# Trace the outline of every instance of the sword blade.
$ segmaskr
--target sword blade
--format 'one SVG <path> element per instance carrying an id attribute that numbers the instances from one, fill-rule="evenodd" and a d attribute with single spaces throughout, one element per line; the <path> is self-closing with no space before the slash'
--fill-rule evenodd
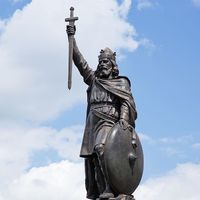
<path id="1" fill-rule="evenodd" d="M 73 52 L 73 35 L 71 36 L 69 36 L 69 53 L 68 68 L 68 88 L 70 91 L 72 84 L 72 66 Z"/>

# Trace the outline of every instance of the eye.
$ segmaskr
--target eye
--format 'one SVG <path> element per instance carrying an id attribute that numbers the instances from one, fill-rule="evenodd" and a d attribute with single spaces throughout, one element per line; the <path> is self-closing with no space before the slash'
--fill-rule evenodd
<path id="1" fill-rule="evenodd" d="M 107 59 L 103 59 L 105 60 L 100 60 L 99 63 L 100 64 L 104 63 L 102 64 L 108 64 L 109 62 L 109 60 Z"/>
<path id="2" fill-rule="evenodd" d="M 110 61 L 108 60 L 103 60 L 103 63 L 108 63 Z"/>

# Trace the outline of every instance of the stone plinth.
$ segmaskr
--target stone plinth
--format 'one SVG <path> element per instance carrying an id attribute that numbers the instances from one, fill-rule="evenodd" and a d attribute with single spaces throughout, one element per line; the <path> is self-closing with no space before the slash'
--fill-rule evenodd
<path id="1" fill-rule="evenodd" d="M 135 200 L 133 196 L 131 195 L 132 196 L 128 195 L 119 195 L 119 196 L 115 198 L 111 198 L 107 199 L 109 198 L 104 199 L 100 198 L 102 199 L 99 198 L 95 200 Z"/>

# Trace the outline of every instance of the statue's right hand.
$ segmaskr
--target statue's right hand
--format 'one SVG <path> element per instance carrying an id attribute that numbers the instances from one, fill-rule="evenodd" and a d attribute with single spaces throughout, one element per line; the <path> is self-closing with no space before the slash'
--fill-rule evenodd
<path id="1" fill-rule="evenodd" d="M 68 36 L 73 35 L 75 35 L 76 30 L 76 26 L 67 25 L 66 31 L 68 35 Z"/>

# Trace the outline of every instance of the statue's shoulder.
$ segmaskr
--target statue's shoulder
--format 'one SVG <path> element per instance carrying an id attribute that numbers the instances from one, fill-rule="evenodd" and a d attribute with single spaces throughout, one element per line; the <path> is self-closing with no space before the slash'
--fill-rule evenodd
<path id="1" fill-rule="evenodd" d="M 121 84 L 127 86 L 127 87 L 131 87 L 131 83 L 128 77 L 124 76 L 118 76 L 117 78 Z"/>

